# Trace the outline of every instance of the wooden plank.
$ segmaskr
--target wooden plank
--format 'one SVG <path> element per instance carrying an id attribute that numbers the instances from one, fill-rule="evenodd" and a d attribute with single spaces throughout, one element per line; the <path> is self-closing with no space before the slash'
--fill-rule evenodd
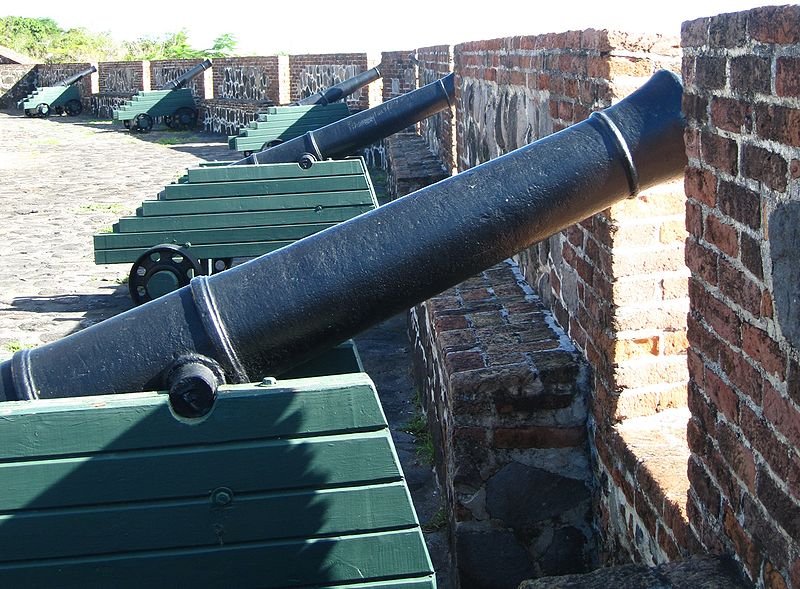
<path id="1" fill-rule="evenodd" d="M 233 489 L 236 494 L 292 489 L 329 487 L 356 483 L 400 480 L 401 476 L 388 431 L 361 432 L 282 440 L 255 440 L 206 445 L 94 454 L 39 460 L 23 460 L 0 464 L 0 511 L 25 509 L 30 510 L 120 502 L 131 502 L 192 497 L 207 497 L 211 490 L 222 487 Z M 154 487 L 152 478 L 157 477 L 158 484 Z"/>
<path id="2" fill-rule="evenodd" d="M 94 235 L 94 248 L 103 250 L 116 249 L 147 248 L 166 243 L 199 245 L 235 243 L 286 241 L 295 241 L 333 226 L 337 223 L 316 223 L 312 224 L 284 225 L 269 225 L 250 227 L 234 227 L 230 228 L 143 232 L 137 233 L 109 233 Z"/>
<path id="3" fill-rule="evenodd" d="M 340 120 L 347 115 L 338 114 L 310 115 L 290 117 L 288 116 L 271 118 L 266 121 L 255 122 L 239 130 L 238 136 L 250 136 L 272 131 L 284 130 L 296 127 L 305 127 L 314 128 Z"/>
<path id="4" fill-rule="evenodd" d="M 435 574 L 423 577 L 399 579 L 380 581 L 371 581 L 367 583 L 358 583 L 343 585 L 330 585 L 318 586 L 314 589 L 437 589 Z"/>
<path id="5" fill-rule="evenodd" d="M 386 427 L 386 422 L 371 380 L 365 373 L 293 380 L 279 380 L 277 384 L 266 386 L 254 384 L 221 386 L 214 409 L 201 423 L 183 422 L 171 413 L 166 394 L 153 392 L 0 403 L 0 463 L 24 459 L 49 458 L 128 450 L 142 450 L 177 447 L 203 443 L 213 444 L 241 440 L 281 438 L 292 434 L 319 435 L 349 431 L 373 431 Z"/>
<path id="6" fill-rule="evenodd" d="M 255 242 L 224 244 L 215 244 L 195 245 L 187 248 L 197 259 L 232 258 L 242 257 L 247 258 L 261 256 L 291 244 L 296 241 L 276 241 L 272 242 Z M 102 264 L 133 263 L 150 248 L 145 247 L 141 248 L 108 250 L 95 250 L 94 255 L 95 263 Z"/>
<path id="7" fill-rule="evenodd" d="M 186 184 L 169 184 L 159 195 L 159 200 L 192 199 L 222 197 L 263 196 L 279 194 L 285 194 L 363 189 L 368 187 L 367 179 L 362 175 L 315 177 L 233 182 L 190 183 Z"/>
<path id="8" fill-rule="evenodd" d="M 405 484 L 401 482 L 330 489 L 244 494 L 232 490 L 231 502 L 223 506 L 215 505 L 207 493 L 204 497 L 168 501 L 160 500 L 126 504 L 115 503 L 93 507 L 14 512 L 0 516 L 0 527 L 5 538 L 13 538 L 0 552 L 0 563 L 24 560 L 88 556 L 96 554 L 238 544 L 246 542 L 354 534 L 416 527 L 418 523 Z"/>
<path id="9" fill-rule="evenodd" d="M 288 112 L 311 112 L 320 110 L 335 109 L 349 110 L 346 103 L 338 102 L 327 105 L 288 105 L 267 107 L 263 113 L 268 116 L 275 114 L 280 114 Z"/>
<path id="10" fill-rule="evenodd" d="M 266 589 L 326 584 L 337 584 L 409 577 L 428 577 L 433 572 L 421 532 L 401 530 L 331 538 L 227 545 L 210 548 L 142 552 L 80 559 L 53 559 L 42 561 L 21 561 L 0 566 L 0 582 L 5 587 L 57 587 L 61 589 L 85 589 L 89 587 L 113 587 L 117 589 L 140 589 L 144 587 L 232 587 L 232 581 L 237 589 L 258 588 Z"/>
<path id="11" fill-rule="evenodd" d="M 192 199 L 168 201 L 164 200 L 146 200 L 141 203 L 142 216 L 157 216 L 191 214 L 201 214 L 245 211 L 290 210 L 314 208 L 318 206 L 328 207 L 366 205 L 374 204 L 370 190 L 363 190 L 310 193 L 300 193 L 281 195 Z"/>
<path id="12" fill-rule="evenodd" d="M 371 205 L 335 207 L 321 207 L 317 209 L 301 209 L 270 211 L 255 211 L 209 214 L 196 214 L 155 217 L 134 216 L 122 217 L 118 220 L 118 231 L 124 233 L 150 231 L 167 231 L 199 229 L 221 228 L 310 223 L 338 223 L 373 209 Z"/>
<path id="13" fill-rule="evenodd" d="M 299 178 L 346 175 L 353 174 L 364 174 L 366 169 L 362 159 L 358 158 L 342 160 L 332 160 L 316 162 L 309 169 L 304 169 L 295 163 L 282 163 L 266 165 L 250 165 L 190 168 L 186 171 L 190 183 L 221 182 L 274 179 L 283 178 Z"/>
<path id="14" fill-rule="evenodd" d="M 325 353 L 294 368 L 280 375 L 284 379 L 293 379 L 317 376 L 363 372 L 363 365 L 354 344 L 351 341 L 329 350 Z"/>

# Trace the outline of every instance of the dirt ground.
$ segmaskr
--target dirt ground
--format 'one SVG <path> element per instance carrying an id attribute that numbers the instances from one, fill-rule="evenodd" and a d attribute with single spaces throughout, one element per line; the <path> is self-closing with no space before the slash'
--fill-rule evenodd
<path id="1" fill-rule="evenodd" d="M 240 159 L 221 136 L 157 130 L 146 135 L 133 135 L 106 121 L 85 117 L 26 118 L 17 111 L 0 111 L 0 314 L 0 362 L 8 359 L 18 349 L 46 344 L 132 307 L 126 283 L 128 265 L 96 265 L 93 260 L 93 234 L 107 231 L 119 217 L 133 214 L 143 199 L 153 199 L 164 186 L 203 161 Z M 398 452 L 422 525 L 439 520 L 440 498 L 431 466 L 419 456 L 417 439 L 403 429 L 415 417 L 414 392 L 410 377 L 410 357 L 403 316 L 397 316 L 355 338 L 366 370 L 376 384 L 393 433 Z M 425 533 L 439 578 L 439 588 L 450 588 L 444 529 Z"/>

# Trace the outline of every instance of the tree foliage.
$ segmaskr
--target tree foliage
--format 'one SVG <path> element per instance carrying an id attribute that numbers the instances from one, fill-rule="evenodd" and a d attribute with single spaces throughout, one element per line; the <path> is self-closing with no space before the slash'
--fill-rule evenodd
<path id="1" fill-rule="evenodd" d="M 209 49 L 195 49 L 190 46 L 187 30 L 182 30 L 159 37 L 143 36 L 133 41 L 115 42 L 108 33 L 93 33 L 84 28 L 61 29 L 52 18 L 0 17 L 0 44 L 40 61 L 48 63 L 125 60 L 143 60 L 209 58 L 227 57 L 235 55 L 236 41 L 233 35 L 226 33 L 216 38 Z"/>

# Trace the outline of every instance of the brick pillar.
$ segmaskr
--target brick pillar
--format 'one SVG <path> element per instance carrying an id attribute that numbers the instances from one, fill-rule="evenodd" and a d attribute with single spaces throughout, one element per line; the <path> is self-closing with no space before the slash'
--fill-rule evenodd
<path id="1" fill-rule="evenodd" d="M 691 419 L 688 432 L 691 454 L 689 469 L 691 484 L 688 508 L 692 526 L 706 550 L 733 554 L 749 577 L 761 587 L 800 589 L 800 336 L 800 253 L 800 57 L 800 6 L 762 8 L 686 22 L 683 27 L 685 106 L 689 127 L 686 136 L 689 165 L 686 176 L 687 210 L 687 263 L 690 268 L 689 362 Z"/>

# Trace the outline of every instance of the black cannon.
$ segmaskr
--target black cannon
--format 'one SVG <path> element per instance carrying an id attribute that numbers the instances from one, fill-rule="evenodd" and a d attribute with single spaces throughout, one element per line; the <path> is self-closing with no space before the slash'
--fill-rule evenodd
<path id="1" fill-rule="evenodd" d="M 151 130 L 156 117 L 163 117 L 164 123 L 169 127 L 176 130 L 185 130 L 194 127 L 197 121 L 198 112 L 191 90 L 185 87 L 187 83 L 212 65 L 211 60 L 207 59 L 173 80 L 161 86 L 158 90 L 150 91 L 140 91 L 113 113 L 113 122 L 121 122 L 125 128 L 135 131 L 145 133 Z"/>
<path id="2" fill-rule="evenodd" d="M 188 70 L 183 74 L 171 81 L 166 83 L 159 87 L 159 90 L 174 90 L 185 87 L 185 86 L 190 80 L 212 66 L 212 63 L 210 59 L 206 59 Z"/>
<path id="3" fill-rule="evenodd" d="M 376 67 L 287 106 L 270 106 L 258 113 L 256 119 L 240 129 L 237 135 L 228 137 L 228 144 L 231 149 L 243 152 L 246 157 L 255 151 L 264 150 L 344 118 L 351 114 L 346 103 L 339 101 L 381 77 L 380 70 Z"/>
<path id="4" fill-rule="evenodd" d="M 450 74 L 441 79 L 375 107 L 358 113 L 262 151 L 254 153 L 232 164 L 239 165 L 296 162 L 307 168 L 316 161 L 349 155 L 358 149 L 391 135 L 442 110 L 451 104 L 454 97 L 454 74 Z"/>
<path id="5" fill-rule="evenodd" d="M 0 400 L 48 398 L 165 389 L 187 413 L 202 413 L 211 406 L 219 382 L 247 382 L 279 374 L 389 317 L 456 284 L 519 251 L 627 197 L 682 173 L 685 163 L 680 79 L 662 70 L 626 99 L 564 130 L 220 274 L 195 277 L 188 286 L 53 343 L 34 349 L 22 350 L 0 366 Z"/>
<path id="6" fill-rule="evenodd" d="M 352 94 L 356 91 L 381 77 L 381 73 L 378 67 L 374 67 L 335 85 L 297 101 L 295 105 L 326 105 L 342 99 Z"/>
<path id="7" fill-rule="evenodd" d="M 58 115 L 65 114 L 69 116 L 78 116 L 83 110 L 80 90 L 75 84 L 86 76 L 98 71 L 94 65 L 86 69 L 64 79 L 54 86 L 40 87 L 18 103 L 18 107 L 24 110 L 25 115 L 30 117 L 37 116 L 46 117 L 53 113 Z"/>

